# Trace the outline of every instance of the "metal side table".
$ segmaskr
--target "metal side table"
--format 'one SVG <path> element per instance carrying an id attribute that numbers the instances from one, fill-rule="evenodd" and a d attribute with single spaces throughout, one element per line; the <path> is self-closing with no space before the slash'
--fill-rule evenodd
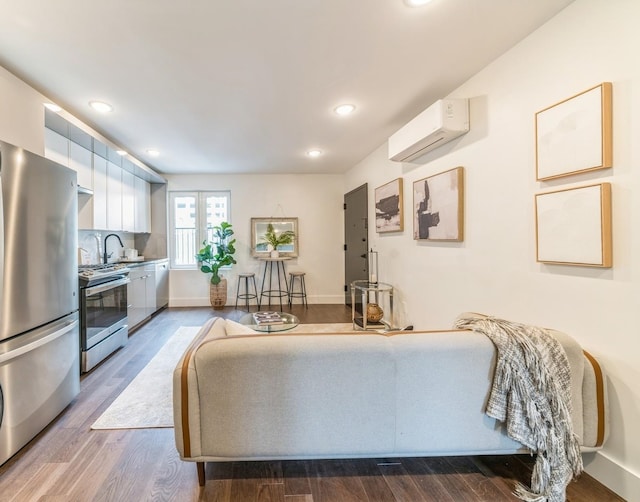
<path id="1" fill-rule="evenodd" d="M 353 330 L 388 330 L 393 329 L 394 325 L 393 302 L 393 286 L 382 282 L 372 283 L 366 280 L 359 280 L 351 282 L 352 318 Z M 362 312 L 358 312 L 356 308 L 356 299 L 361 300 L 362 307 Z"/>

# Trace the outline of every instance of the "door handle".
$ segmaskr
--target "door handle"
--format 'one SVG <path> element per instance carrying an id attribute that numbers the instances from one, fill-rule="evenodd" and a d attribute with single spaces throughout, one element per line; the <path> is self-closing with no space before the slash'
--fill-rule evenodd
<path id="1" fill-rule="evenodd" d="M 367 258 L 366 253 L 363 254 L 359 256 L 362 258 Z"/>

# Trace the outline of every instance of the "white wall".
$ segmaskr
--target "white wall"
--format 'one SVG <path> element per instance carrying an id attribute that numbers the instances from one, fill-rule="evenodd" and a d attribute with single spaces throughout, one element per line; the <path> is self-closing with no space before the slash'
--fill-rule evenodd
<path id="1" fill-rule="evenodd" d="M 228 295 L 228 304 L 235 304 L 236 278 L 239 271 L 254 271 L 258 280 L 262 278 L 264 262 L 251 257 L 250 250 L 251 241 L 250 226 L 251 217 L 298 217 L 299 257 L 286 262 L 287 271 L 301 270 L 306 272 L 306 284 L 309 303 L 343 303 L 344 266 L 343 247 L 343 177 L 339 175 L 172 175 L 168 177 L 168 191 L 191 190 L 231 190 L 231 220 L 237 241 L 237 251 L 235 257 L 239 263 L 223 274 L 229 280 Z M 170 306 L 209 305 L 208 276 L 198 271 L 172 270 L 170 278 Z"/>
<path id="2" fill-rule="evenodd" d="M 471 97 L 471 132 L 425 156 L 416 163 L 397 164 L 386 160 L 386 143 L 347 173 L 345 192 L 368 181 L 372 201 L 374 188 L 400 176 L 405 180 L 405 230 L 400 234 L 371 234 L 373 247 L 379 251 L 380 279 L 395 285 L 403 323 L 412 323 L 422 328 L 450 327 L 456 315 L 467 310 L 485 312 L 510 319 L 558 328 L 571 334 L 601 361 L 608 375 L 611 422 L 610 438 L 601 453 L 584 457 L 587 471 L 629 500 L 640 500 L 640 341 L 636 318 L 640 302 L 640 228 L 638 224 L 640 177 L 637 172 L 640 156 L 640 67 L 638 61 L 640 5 L 636 0 L 579 0 L 452 93 L 450 97 Z M 614 168 L 539 184 L 535 179 L 534 112 L 605 81 L 613 82 L 614 122 Z M 546 265 L 535 262 L 534 193 L 559 187 L 596 181 L 611 181 L 613 190 L 614 267 L 607 269 Z M 426 243 L 412 240 L 412 182 L 459 165 L 465 166 L 465 237 L 462 243 Z"/>
<path id="3" fill-rule="evenodd" d="M 44 155 L 44 107 L 45 97 L 0 66 L 0 140 L 22 147 L 40 155 Z"/>

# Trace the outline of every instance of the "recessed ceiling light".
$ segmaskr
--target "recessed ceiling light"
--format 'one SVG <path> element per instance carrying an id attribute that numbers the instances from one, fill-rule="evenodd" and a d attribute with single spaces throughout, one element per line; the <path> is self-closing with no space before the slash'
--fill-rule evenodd
<path id="1" fill-rule="evenodd" d="M 344 116 L 351 114 L 355 109 L 355 105 L 351 104 L 344 104 L 337 106 L 334 110 L 335 113 L 339 115 Z"/>
<path id="2" fill-rule="evenodd" d="M 113 111 L 113 106 L 107 103 L 99 101 L 90 101 L 89 104 L 93 109 L 101 113 L 108 113 Z"/>
<path id="3" fill-rule="evenodd" d="M 149 156 L 155 157 L 159 156 L 159 151 L 155 149 L 147 149 L 146 151 Z"/>
<path id="4" fill-rule="evenodd" d="M 408 6 L 413 7 L 421 6 L 426 4 L 432 1 L 433 0 L 405 0 L 405 2 Z"/>
<path id="5" fill-rule="evenodd" d="M 314 149 L 307 151 L 307 156 L 312 157 L 310 158 L 315 158 L 319 157 L 323 153 L 321 150 L 317 149 Z"/>
<path id="6" fill-rule="evenodd" d="M 123 156 L 127 155 L 127 152 L 125 150 L 118 150 L 115 152 L 121 156 Z"/>
<path id="7" fill-rule="evenodd" d="M 44 106 L 48 109 L 56 113 L 61 111 L 62 109 L 59 105 L 52 103 L 45 103 Z"/>

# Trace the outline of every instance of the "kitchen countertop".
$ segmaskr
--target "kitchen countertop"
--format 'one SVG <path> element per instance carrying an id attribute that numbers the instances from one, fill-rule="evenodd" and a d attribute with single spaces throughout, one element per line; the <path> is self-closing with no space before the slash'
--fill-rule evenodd
<path id="1" fill-rule="evenodd" d="M 138 261 L 132 261 L 122 260 L 118 263 L 126 264 L 127 267 L 132 268 L 142 266 L 147 264 L 167 262 L 169 258 L 156 258 L 152 259 L 151 258 Z"/>

